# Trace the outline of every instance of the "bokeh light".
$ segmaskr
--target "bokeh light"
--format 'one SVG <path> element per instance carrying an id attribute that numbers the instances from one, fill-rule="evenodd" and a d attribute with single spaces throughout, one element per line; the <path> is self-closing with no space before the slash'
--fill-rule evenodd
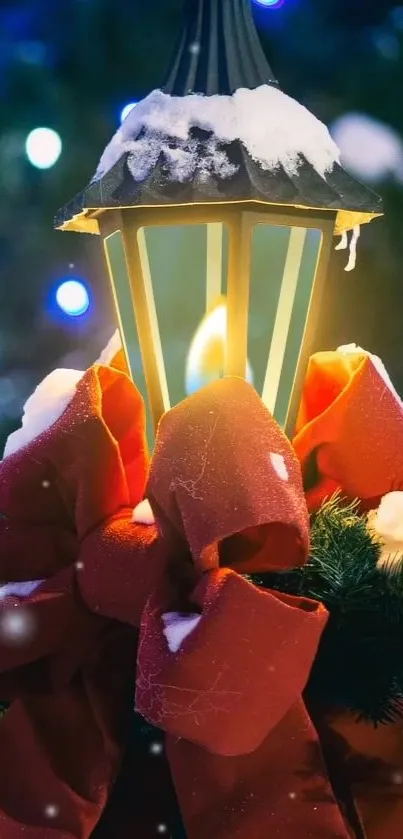
<path id="1" fill-rule="evenodd" d="M 343 165 L 355 175 L 370 184 L 376 185 L 389 178 L 396 178 L 400 180 L 403 175 L 403 141 L 397 132 L 390 126 L 364 113 L 349 112 L 345 114 L 335 121 L 331 127 L 331 133 L 340 150 Z"/>
<path id="2" fill-rule="evenodd" d="M 124 121 L 136 106 L 139 103 L 135 102 L 131 102 L 127 104 L 123 107 L 123 108 L 120 115 L 120 119 L 121 123 L 124 122 Z"/>
<path id="3" fill-rule="evenodd" d="M 58 805 L 56 804 L 51 803 L 46 806 L 44 812 L 46 817 L 51 820 L 52 819 L 56 819 L 60 813 L 60 809 Z"/>
<path id="4" fill-rule="evenodd" d="M 90 304 L 89 294 L 86 286 L 83 281 L 75 279 L 67 279 L 60 283 L 56 292 L 56 301 L 58 306 L 64 314 L 70 317 L 78 317 L 86 313 Z"/>
<path id="5" fill-rule="evenodd" d="M 12 606 L 1 613 L 0 620 L 0 638 L 3 645 L 21 645 L 31 642 L 36 632 L 36 622 L 32 613 L 27 609 L 21 606 L 17 607 Z"/>
<path id="6" fill-rule="evenodd" d="M 62 150 L 62 142 L 58 133 L 52 129 L 44 127 L 38 127 L 30 132 L 27 138 L 25 147 L 27 156 L 30 163 L 36 168 L 45 170 L 53 167 L 60 157 Z"/>
<path id="7" fill-rule="evenodd" d="M 283 5 L 285 1 L 286 0 L 254 0 L 254 3 L 259 6 L 269 8 L 277 8 Z"/>

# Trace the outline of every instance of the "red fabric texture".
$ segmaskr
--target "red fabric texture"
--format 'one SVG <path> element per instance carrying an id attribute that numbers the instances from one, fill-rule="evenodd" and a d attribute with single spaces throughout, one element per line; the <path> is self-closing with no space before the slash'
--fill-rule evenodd
<path id="1" fill-rule="evenodd" d="M 147 492 L 174 567 L 169 581 L 150 598 L 143 615 L 138 661 L 136 709 L 168 733 L 168 753 L 179 800 L 189 839 L 263 839 L 276 834 L 292 839 L 305 835 L 346 839 L 348 832 L 332 793 L 321 756 L 319 742 L 301 697 L 327 616 L 321 604 L 257 589 L 240 575 L 255 571 L 289 568 L 305 561 L 308 550 L 308 518 L 299 468 L 292 448 L 252 388 L 242 380 L 228 378 L 216 382 L 176 407 L 160 423 Z M 201 620 L 176 653 L 170 651 L 164 633 L 162 615 L 179 607 L 186 612 L 200 611 Z"/>
<path id="2" fill-rule="evenodd" d="M 118 370 L 97 366 L 85 373 L 69 406 L 53 426 L 19 451 L 0 462 L 0 581 L 45 580 L 31 595 L 0 599 L 0 698 L 13 701 L 0 726 L 0 834 L 3 839 L 87 839 L 99 819 L 120 766 L 130 723 L 138 620 L 153 579 L 149 569 L 145 572 L 147 548 L 155 543 L 155 531 L 131 524 L 131 510 L 143 496 L 148 464 L 142 399 L 126 375 Z M 28 633 L 19 640 L 9 636 L 9 620 L 20 620 Z M 141 566 L 139 591 L 134 592 L 137 571 Z M 117 618 L 134 626 L 127 627 L 109 618 Z"/>
<path id="3" fill-rule="evenodd" d="M 161 613 L 168 612 L 172 604 L 158 595 L 149 603 L 143 621 L 137 684 L 137 707 L 146 718 L 176 736 L 196 741 L 210 751 L 226 756 L 247 754 L 256 750 L 289 710 L 303 691 L 327 616 L 322 606 L 312 602 L 260 590 L 231 569 L 218 569 L 206 574 L 193 593 L 192 600 L 200 605 L 202 620 L 183 643 L 178 654 L 170 654 L 161 628 Z"/>
<path id="4" fill-rule="evenodd" d="M 229 377 L 217 381 L 172 409 L 161 419 L 150 469 L 147 494 L 164 534 L 176 533 L 186 540 L 197 571 L 204 571 L 220 566 L 219 543 L 235 534 L 244 533 L 240 562 L 244 563 L 245 552 L 249 553 L 248 568 L 250 573 L 261 570 L 282 570 L 302 564 L 306 558 L 309 542 L 309 525 L 298 460 L 278 425 L 264 408 L 254 389 L 242 379 Z M 229 546 L 232 567 L 238 562 L 233 548 Z"/>
<path id="5" fill-rule="evenodd" d="M 383 724 L 375 728 L 372 724 L 359 721 L 350 714 L 331 708 L 326 708 L 315 714 L 315 720 L 334 785 L 341 793 L 341 797 L 355 807 L 356 838 L 361 839 L 399 839 L 402 835 L 403 813 L 403 725 L 401 719 L 395 723 Z"/>
<path id="6" fill-rule="evenodd" d="M 146 490 L 157 519 L 157 528 L 131 524 L 131 511 L 144 494 L 149 469 L 142 400 L 126 375 L 122 353 L 108 367 L 96 366 L 85 374 L 67 411 L 49 430 L 0 464 L 0 581 L 45 580 L 30 596 L 0 599 L 0 697 L 13 703 L 0 725 L 0 839 L 152 839 L 160 824 L 169 824 L 174 805 L 166 762 L 131 746 L 122 764 L 130 723 L 138 626 L 143 616 L 135 703 L 144 716 L 167 732 L 167 752 L 189 839 L 266 839 L 271 836 L 346 839 L 350 835 L 334 798 L 322 757 L 322 745 L 335 790 L 338 774 L 358 808 L 354 839 L 401 839 L 403 813 L 403 757 L 401 724 L 373 728 L 331 708 L 314 717 L 321 744 L 301 698 L 327 616 L 321 605 L 253 587 L 244 574 L 291 568 L 304 563 L 308 552 L 309 524 L 298 459 L 302 465 L 309 508 L 314 509 L 337 488 L 348 498 L 360 497 L 363 509 L 374 507 L 385 492 L 402 488 L 402 405 L 370 356 L 357 354 L 323 353 L 310 359 L 293 450 L 251 387 L 239 379 L 221 379 L 169 412 L 161 421 Z M 162 614 L 175 610 L 200 614 L 201 620 L 176 653 L 170 653 L 163 630 Z M 9 615 L 26 618 L 32 630 L 21 645 L 6 636 Z"/>
<path id="7" fill-rule="evenodd" d="M 377 506 L 381 497 L 392 489 L 401 489 L 403 485 L 403 405 L 391 385 L 387 382 L 376 361 L 366 353 L 356 352 L 319 353 L 311 358 L 305 382 L 293 446 L 300 461 L 307 485 L 307 499 L 309 508 L 316 509 L 326 497 L 340 489 L 349 499 L 359 498 L 367 508 Z"/>
<path id="8" fill-rule="evenodd" d="M 312 510 L 337 489 L 349 499 L 359 499 L 364 510 L 376 507 L 384 493 L 403 489 L 403 405 L 377 361 L 361 351 L 322 353 L 312 357 L 305 382 L 294 445 L 309 483 L 306 496 Z M 403 819 L 403 723 L 379 725 L 376 729 L 371 724 L 359 721 L 336 708 L 323 708 L 314 715 L 328 763 L 337 785 L 356 803 L 357 839 L 401 839 Z"/>
<path id="9" fill-rule="evenodd" d="M 219 838 L 264 839 L 276 836 L 286 839 L 301 839 L 306 836 L 315 839 L 345 839 L 349 834 L 336 804 L 327 778 L 317 734 L 301 703 L 297 702 L 270 733 L 257 751 L 247 755 L 224 758 L 200 748 L 195 743 L 182 739 L 168 737 L 168 756 L 186 821 L 188 838 L 193 839 Z"/>

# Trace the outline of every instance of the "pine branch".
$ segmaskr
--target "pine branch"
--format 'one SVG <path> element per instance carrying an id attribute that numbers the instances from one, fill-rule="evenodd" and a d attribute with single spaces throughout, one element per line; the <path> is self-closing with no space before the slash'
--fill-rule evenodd
<path id="1" fill-rule="evenodd" d="M 372 721 L 375 725 L 391 721 L 403 716 L 403 569 L 401 565 L 383 568 L 377 567 L 382 545 L 368 529 L 366 516 L 360 515 L 358 502 L 348 504 L 337 494 L 327 501 L 312 519 L 310 558 L 304 567 L 286 574 L 257 575 L 251 578 L 255 584 L 323 602 L 329 612 L 329 618 L 312 671 L 307 691 L 308 698 L 325 704 L 329 707 L 338 706 L 354 713 L 358 718 Z"/>

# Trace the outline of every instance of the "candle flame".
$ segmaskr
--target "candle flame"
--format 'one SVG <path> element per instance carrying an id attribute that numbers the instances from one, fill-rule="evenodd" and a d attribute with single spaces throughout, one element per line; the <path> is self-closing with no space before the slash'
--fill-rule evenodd
<path id="1" fill-rule="evenodd" d="M 188 395 L 193 393 L 224 375 L 227 325 L 227 306 L 225 297 L 220 297 L 217 303 L 204 317 L 194 335 L 188 355 L 186 369 L 186 391 Z M 246 371 L 246 380 L 253 385 L 253 373 L 248 360 Z"/>

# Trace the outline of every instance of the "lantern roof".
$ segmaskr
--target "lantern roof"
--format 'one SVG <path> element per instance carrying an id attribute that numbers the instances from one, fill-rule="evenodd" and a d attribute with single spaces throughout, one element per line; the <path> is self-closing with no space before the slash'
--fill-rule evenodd
<path id="1" fill-rule="evenodd" d="M 172 96 L 185 96 L 192 93 L 199 93 L 207 96 L 216 95 L 231 95 L 241 88 L 254 89 L 262 85 L 279 85 L 266 59 L 255 27 L 249 0 L 187 0 L 182 31 L 163 90 Z"/>
<path id="2" fill-rule="evenodd" d="M 56 228 L 98 233 L 98 216 L 109 209 L 215 203 L 255 202 L 316 212 L 331 211 L 336 215 L 335 232 L 341 232 L 382 214 L 382 201 L 375 193 L 357 181 L 342 168 L 338 149 L 325 126 L 307 109 L 281 90 L 265 58 L 253 20 L 249 0 L 188 0 L 181 37 L 165 85 L 142 100 L 130 113 L 106 148 L 91 183 L 57 214 Z"/>

